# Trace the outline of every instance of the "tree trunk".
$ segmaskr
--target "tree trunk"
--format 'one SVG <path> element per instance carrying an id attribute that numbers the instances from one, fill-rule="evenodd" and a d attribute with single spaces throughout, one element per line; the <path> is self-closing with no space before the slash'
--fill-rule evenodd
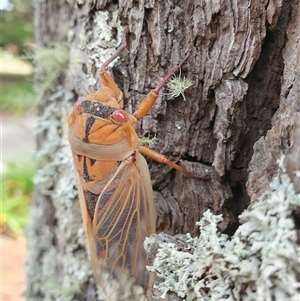
<path id="1" fill-rule="evenodd" d="M 39 170 L 36 177 L 36 190 L 32 207 L 32 222 L 27 232 L 29 253 L 27 266 L 28 282 L 26 293 L 28 300 L 102 300 L 97 294 L 86 250 L 86 243 L 75 186 L 75 179 L 70 149 L 67 140 L 67 118 L 76 100 L 96 90 L 99 86 L 97 71 L 101 65 L 115 50 L 121 41 L 122 25 L 128 25 L 128 47 L 111 69 L 114 78 L 124 95 L 126 112 L 133 113 L 143 98 L 173 67 L 177 66 L 188 50 L 192 54 L 181 69 L 181 76 L 191 80 L 194 85 L 185 91 L 185 100 L 181 95 L 169 101 L 162 92 L 153 109 L 138 125 L 136 129 L 139 136 L 157 137 L 153 148 L 196 175 L 209 174 L 211 179 L 207 183 L 195 178 L 188 178 L 164 165 L 149 161 L 157 214 L 157 232 L 162 231 L 171 235 L 182 233 L 198 234 L 198 228 L 194 225 L 208 208 L 215 214 L 222 214 L 224 219 L 219 225 L 220 230 L 231 234 L 238 228 L 238 215 L 268 189 L 271 181 L 277 172 L 276 160 L 288 150 L 293 141 L 292 130 L 300 110 L 299 99 L 299 29 L 299 4 L 297 0 L 260 1 L 196 1 L 147 0 L 143 1 L 70 1 L 58 0 L 54 1 L 35 1 L 35 23 L 36 45 L 40 47 L 51 47 L 58 62 L 62 57 L 61 46 L 67 45 L 68 63 L 61 62 L 62 68 L 57 71 L 55 78 L 50 80 L 40 66 L 36 65 L 36 82 L 39 87 L 48 82 L 39 103 L 39 125 L 37 162 Z"/>

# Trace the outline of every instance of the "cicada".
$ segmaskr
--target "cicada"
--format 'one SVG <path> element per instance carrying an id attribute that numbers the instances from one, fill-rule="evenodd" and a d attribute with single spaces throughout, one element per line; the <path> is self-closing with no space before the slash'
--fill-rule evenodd
<path id="1" fill-rule="evenodd" d="M 149 285 L 149 278 L 146 268 L 146 255 L 143 245 L 145 237 L 155 232 L 155 213 L 152 188 L 148 167 L 143 155 L 170 166 L 190 177 L 192 174 L 176 164 L 170 161 L 164 156 L 144 146 L 138 145 L 138 137 L 133 125 L 147 114 L 156 101 L 159 92 L 170 78 L 179 68 L 189 55 L 184 58 L 180 65 L 175 68 L 143 99 L 138 108 L 132 115 L 126 113 L 123 109 L 123 95 L 107 70 L 108 65 L 119 56 L 126 47 L 126 37 L 123 37 L 123 42 L 112 57 L 102 65 L 99 74 L 102 87 L 93 93 L 76 102 L 68 120 L 69 128 L 69 141 L 72 151 L 73 159 L 77 176 L 77 184 L 82 214 L 89 245 L 90 256 L 94 275 L 105 300 L 141 300 L 137 295 L 143 296 Z"/>

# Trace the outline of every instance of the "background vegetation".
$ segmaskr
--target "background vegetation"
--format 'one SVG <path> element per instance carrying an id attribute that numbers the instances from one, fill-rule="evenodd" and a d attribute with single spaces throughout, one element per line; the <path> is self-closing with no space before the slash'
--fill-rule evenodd
<path id="1" fill-rule="evenodd" d="M 32 110 L 35 100 L 32 83 L 32 74 L 28 73 L 24 76 L 24 70 L 22 70 L 24 63 L 29 63 L 25 56 L 33 49 L 32 1 L 28 0 L 15 0 L 10 2 L 12 10 L 1 10 L 0 18 L 2 29 L 0 39 L 0 46 L 1 64 L 3 67 L 1 71 L 1 86 L 0 101 L 1 115 L 17 115 L 21 118 L 26 113 Z M 20 235 L 29 218 L 29 209 L 30 199 L 33 188 L 34 165 L 32 157 L 22 158 L 23 154 L 21 152 L 19 160 L 8 162 L 1 162 L 1 179 L 0 183 L 1 203 L 1 209 L 0 222 L 2 233 Z"/>

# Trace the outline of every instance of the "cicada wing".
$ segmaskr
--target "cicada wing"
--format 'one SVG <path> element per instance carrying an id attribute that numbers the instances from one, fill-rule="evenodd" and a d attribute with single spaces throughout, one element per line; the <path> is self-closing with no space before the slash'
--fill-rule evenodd
<path id="1" fill-rule="evenodd" d="M 95 255 L 92 261 L 95 277 L 109 300 L 139 300 L 131 294 L 142 294 L 148 285 L 148 273 L 146 270 L 146 253 L 143 246 L 145 237 L 155 232 L 155 213 L 154 209 L 152 188 L 147 164 L 143 156 L 137 152 L 132 159 L 122 161 L 116 172 L 99 196 L 95 210 L 92 229 L 93 233 L 90 243 L 91 253 Z"/>
<path id="2" fill-rule="evenodd" d="M 86 234 L 89 244 L 88 252 L 89 252 L 90 259 L 95 258 L 95 249 L 91 247 L 91 242 L 93 239 L 92 220 L 89 214 L 83 189 L 81 182 L 80 177 L 77 171 L 76 172 L 76 177 L 78 193 L 79 200 L 83 223 Z"/>

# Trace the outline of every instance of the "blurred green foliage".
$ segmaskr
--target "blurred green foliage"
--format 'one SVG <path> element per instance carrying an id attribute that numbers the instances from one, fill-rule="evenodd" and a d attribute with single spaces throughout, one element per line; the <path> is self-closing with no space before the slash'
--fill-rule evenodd
<path id="1" fill-rule="evenodd" d="M 1 11 L 0 20 L 2 28 L 0 38 L 0 47 L 6 47 L 10 45 L 14 45 L 18 47 L 20 53 L 25 51 L 27 43 L 33 41 L 33 24 L 32 26 L 33 13 L 32 0 L 15 0 L 10 2 L 12 2 L 14 6 L 13 11 Z"/>
<path id="2" fill-rule="evenodd" d="M 13 114 L 17 115 L 21 115 L 31 110 L 35 106 L 36 102 L 35 95 L 34 95 L 32 82 L 24 80 L 24 81 L 10 85 L 3 85 L 2 90 L 0 94 L 0 106 L 1 110 L 5 110 Z"/>
<path id="3" fill-rule="evenodd" d="M 32 179 L 35 172 L 34 164 L 32 159 L 27 159 L 20 162 L 8 162 L 4 164 L 0 180 L 1 209 L 0 218 L 0 223 L 2 231 L 11 231 L 17 235 L 21 235 L 24 227 L 29 220 L 29 214 L 30 200 L 33 189 L 33 183 Z M 31 44 L 33 40 L 33 13 L 32 0 L 10 0 L 13 5 L 13 10 L 9 11 L 1 11 L 0 16 L 1 28 L 0 43 L 0 47 L 11 53 L 25 55 L 31 48 Z M 33 106 L 35 99 L 33 91 L 32 83 L 18 76 L 14 78 L 4 75 L 1 79 L 0 108 L 15 114 L 20 114 L 24 113 Z"/>
<path id="4" fill-rule="evenodd" d="M 32 0 L 12 0 L 10 1 L 13 5 L 13 9 L 9 11 L 2 10 L 0 14 L 1 29 L 0 42 L 0 47 L 12 54 L 22 54 L 23 56 L 29 52 L 32 47 L 33 35 L 33 11 Z M 5 109 L 8 112 L 19 115 L 27 112 L 32 109 L 36 102 L 33 90 L 32 84 L 29 80 L 22 79 L 20 75 L 16 74 L 14 79 L 11 75 L 7 75 L 4 66 L 1 71 L 2 75 L 1 80 L 0 107 L 1 110 Z M 7 58 L 1 58 L 2 59 L 7 60 Z"/>
<path id="5" fill-rule="evenodd" d="M 2 202 L 0 219 L 0 223 L 2 230 L 9 230 L 17 235 L 21 235 L 24 227 L 29 220 L 29 214 L 30 200 L 33 189 L 33 178 L 35 171 L 34 162 L 30 159 L 22 162 L 10 162 L 6 163 L 4 172 L 1 176 L 0 194 L 2 198 Z"/>

